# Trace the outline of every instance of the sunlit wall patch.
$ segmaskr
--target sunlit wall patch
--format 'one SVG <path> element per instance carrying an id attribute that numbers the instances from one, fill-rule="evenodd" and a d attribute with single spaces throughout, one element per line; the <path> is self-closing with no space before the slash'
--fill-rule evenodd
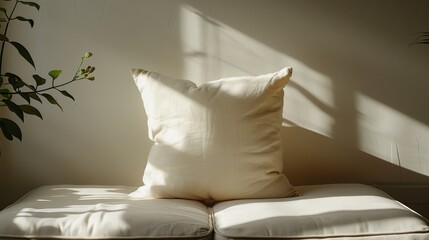
<path id="1" fill-rule="evenodd" d="M 358 132 L 358 139 L 359 149 L 379 158 L 386 161 L 421 174 L 429 176 L 429 166 L 427 163 L 429 160 L 429 130 L 428 126 L 396 110 L 389 106 L 361 93 L 356 93 L 356 101 Z"/>
<path id="2" fill-rule="evenodd" d="M 266 72 L 271 72 L 286 66 L 294 67 L 294 76 L 285 89 L 284 117 L 286 121 L 326 136 L 332 137 L 332 126 L 335 122 L 334 101 L 332 90 L 332 80 L 327 76 L 311 68 L 298 60 L 259 41 L 230 26 L 191 6 L 184 4 L 179 9 L 179 27 L 183 58 L 181 63 L 183 68 L 182 72 L 185 79 L 218 79 L 224 77 L 247 75 L 256 75 Z"/>

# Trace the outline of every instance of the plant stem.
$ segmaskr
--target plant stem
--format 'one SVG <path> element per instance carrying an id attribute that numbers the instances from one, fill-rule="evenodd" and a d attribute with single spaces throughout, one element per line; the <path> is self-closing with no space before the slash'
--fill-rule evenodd
<path id="1" fill-rule="evenodd" d="M 60 87 L 64 86 L 73 82 L 76 81 L 81 80 L 86 78 L 79 77 L 81 78 L 77 77 L 79 76 L 79 71 L 82 66 L 84 61 L 82 59 L 78 68 L 72 80 L 66 82 L 58 85 L 54 85 L 54 82 L 52 82 L 52 86 L 41 90 L 30 91 L 24 92 L 11 92 L 7 94 L 23 94 L 34 93 L 38 93 L 46 91 Z"/>
<path id="2" fill-rule="evenodd" d="M 10 92 L 6 94 L 13 94 L 11 95 L 18 94 L 25 94 L 34 93 L 38 93 L 61 87 L 71 83 L 72 82 L 84 79 L 82 78 L 73 78 L 73 79 L 67 82 L 57 85 L 52 86 L 44 89 L 34 91 L 18 92 Z"/>
<path id="3" fill-rule="evenodd" d="M 8 20 L 6 24 L 5 30 L 4 32 L 4 36 L 6 36 L 8 29 L 10 21 L 13 15 L 18 3 L 18 1 L 15 1 L 15 3 L 11 13 L 9 16 L 6 16 Z M 3 58 L 5 45 L 6 41 L 3 41 L 0 54 L 0 75 L 2 72 Z"/>

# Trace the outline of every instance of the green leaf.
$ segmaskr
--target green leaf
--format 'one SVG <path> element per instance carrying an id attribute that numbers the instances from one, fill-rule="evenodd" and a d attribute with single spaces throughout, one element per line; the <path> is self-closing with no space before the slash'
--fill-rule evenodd
<path id="1" fill-rule="evenodd" d="M 49 73 L 49 74 L 52 78 L 53 80 L 57 79 L 62 72 L 62 70 L 51 70 Z"/>
<path id="2" fill-rule="evenodd" d="M 0 35 L 0 41 L 4 41 L 8 42 L 9 40 L 5 35 L 1 34 Z"/>
<path id="3" fill-rule="evenodd" d="M 10 42 L 8 43 L 10 43 L 15 47 L 23 58 L 32 65 L 35 70 L 35 65 L 33 60 L 30 54 L 26 48 L 24 46 L 17 42 L 12 42 L 14 41 Z"/>
<path id="4" fill-rule="evenodd" d="M 25 82 L 18 76 L 12 73 L 7 72 L 5 75 L 8 76 L 8 80 L 9 82 L 17 92 L 21 87 L 26 86 L 31 90 L 34 91 L 36 91 L 36 88 L 34 86 L 30 85 Z"/>
<path id="5" fill-rule="evenodd" d="M 70 94 L 66 91 L 64 90 L 59 90 L 61 94 L 73 100 L 74 102 L 75 100 L 75 98 Z"/>
<path id="6" fill-rule="evenodd" d="M 33 99 L 41 103 L 42 103 L 42 101 L 39 96 L 35 93 L 28 93 L 28 96 Z"/>
<path id="7" fill-rule="evenodd" d="M 12 97 L 11 93 L 10 95 L 10 90 L 8 89 L 0 89 L 0 96 L 1 94 L 4 98 L 9 99 L 13 98 Z"/>
<path id="8" fill-rule="evenodd" d="M 93 76 L 88 78 L 87 79 L 87 80 L 94 81 L 95 79 L 95 77 Z"/>
<path id="9" fill-rule="evenodd" d="M 1 7 L 0 8 L 0 12 L 2 12 L 6 15 L 7 14 L 7 10 L 5 8 Z"/>
<path id="10" fill-rule="evenodd" d="M 27 101 L 27 103 L 31 104 L 30 103 L 30 98 L 27 93 L 19 93 L 20 96 Z"/>
<path id="11" fill-rule="evenodd" d="M 48 100 L 51 104 L 56 105 L 63 111 L 63 109 L 59 104 L 54 97 L 49 94 L 45 93 L 42 93 L 44 94 L 40 94 Z"/>
<path id="12" fill-rule="evenodd" d="M 5 103 L 9 110 L 13 112 L 23 121 L 24 121 L 24 117 L 23 112 L 20 107 L 13 102 L 9 100 L 5 99 L 1 100 Z"/>
<path id="13" fill-rule="evenodd" d="M 29 23 L 32 29 L 34 25 L 34 21 L 31 19 L 29 19 L 19 16 L 14 19 L 16 19 L 22 21 L 24 21 L 29 22 Z"/>
<path id="14" fill-rule="evenodd" d="M 3 136 L 10 141 L 14 140 L 13 139 L 13 137 L 9 130 L 0 118 L 0 127 L 3 133 Z"/>
<path id="15" fill-rule="evenodd" d="M 7 72 L 7 73 L 4 74 L 8 77 L 8 81 L 12 86 L 15 90 L 17 90 L 22 87 L 26 85 L 25 84 L 22 79 L 18 76 L 12 73 Z"/>
<path id="16" fill-rule="evenodd" d="M 38 5 L 38 4 L 34 2 L 22 1 L 18 1 L 18 2 L 23 4 L 26 5 L 34 7 L 38 10 L 40 9 L 40 5 Z"/>
<path id="17" fill-rule="evenodd" d="M 21 141 L 22 141 L 22 133 L 19 127 L 16 123 L 11 120 L 3 118 L 0 118 L 0 126 L 3 132 L 3 135 L 9 140 L 13 140 L 13 136 L 15 136 L 17 138 Z"/>
<path id="18" fill-rule="evenodd" d="M 19 106 L 24 113 L 37 116 L 41 119 L 43 120 L 43 118 L 39 110 L 34 107 L 30 105 L 19 105 Z"/>
<path id="19" fill-rule="evenodd" d="M 16 91 L 18 91 L 18 89 L 24 86 L 28 87 L 30 90 L 35 91 L 36 91 L 36 88 L 32 85 L 30 85 L 25 82 L 18 76 L 12 73 L 8 72 L 4 74 L 9 77 L 9 83 L 13 86 Z"/>
<path id="20" fill-rule="evenodd" d="M 3 133 L 3 134 L 6 138 L 7 139 L 11 141 L 13 140 L 13 136 L 10 132 L 9 130 L 3 122 L 1 118 L 0 121 L 0 127 Z"/>
<path id="21" fill-rule="evenodd" d="M 34 76 L 33 74 L 33 77 L 36 82 L 37 86 L 38 86 L 42 85 L 46 83 L 46 79 L 42 77 L 38 76 L 40 75 L 35 74 Z"/>

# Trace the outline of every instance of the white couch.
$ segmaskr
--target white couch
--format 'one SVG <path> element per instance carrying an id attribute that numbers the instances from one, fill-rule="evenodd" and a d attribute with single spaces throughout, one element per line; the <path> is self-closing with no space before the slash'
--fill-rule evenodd
<path id="1" fill-rule="evenodd" d="M 366 185 L 344 184 L 293 187 L 282 170 L 283 156 L 280 132 L 282 126 L 283 90 L 292 74 L 292 68 L 284 68 L 279 71 L 258 76 L 246 76 L 221 79 L 204 83 L 198 86 L 192 81 L 177 79 L 141 69 L 134 69 L 132 73 L 143 100 L 148 117 L 149 137 L 154 143 L 149 154 L 143 178 L 144 185 L 138 189 L 129 187 L 109 186 L 47 186 L 36 189 L 11 206 L 0 212 L 0 239 L 205 239 L 345 239 L 386 240 L 429 239 L 429 224 L 425 219 L 378 189 Z M 207 202 L 185 199 L 214 199 L 218 202 Z"/>
<path id="2" fill-rule="evenodd" d="M 95 186 L 59 185 L 40 187 L 30 192 L 14 204 L 0 212 L 0 239 L 175 239 L 343 239 L 386 240 L 429 239 L 429 223 L 423 217 L 396 201 L 380 190 L 370 186 L 358 184 L 332 184 L 328 185 L 296 186 L 299 196 L 287 198 L 233 200 L 213 203 L 179 199 L 154 199 L 138 200 L 128 196 L 136 188 L 119 186 Z"/>

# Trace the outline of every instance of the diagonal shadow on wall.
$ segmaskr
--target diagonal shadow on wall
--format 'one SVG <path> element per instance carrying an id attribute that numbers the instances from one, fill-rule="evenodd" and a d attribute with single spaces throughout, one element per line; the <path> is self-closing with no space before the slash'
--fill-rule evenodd
<path id="1" fill-rule="evenodd" d="M 428 81 L 423 81 L 424 73 L 423 62 L 427 61 L 424 54 L 408 47 L 410 31 L 422 25 L 418 22 L 423 19 L 413 13 L 424 7 L 425 3 L 398 1 L 394 3 L 383 1 L 374 2 L 368 1 L 351 4 L 338 1 L 330 1 L 322 3 L 315 1 L 218 1 L 214 4 L 202 4 L 196 1 L 191 1 L 186 4 L 197 10 L 201 16 L 220 26 L 228 26 L 284 55 L 297 59 L 316 71 L 328 76 L 331 81 L 332 104 L 328 105 L 312 92 L 292 84 L 286 87 L 292 87 L 314 106 L 334 120 L 330 135 L 321 134 L 295 121 L 292 126 L 283 128 L 285 170 L 294 184 L 306 184 L 336 182 L 362 182 L 376 184 L 416 184 L 429 183 L 426 154 L 419 151 L 427 145 L 427 125 L 429 125 L 429 115 L 420 102 L 424 101 L 426 95 L 423 89 L 428 89 Z M 423 132 L 416 137 L 419 145 L 401 146 L 397 141 L 409 142 L 408 132 L 419 131 L 409 125 L 416 123 Z M 404 121 L 382 116 L 385 110 L 382 105 L 411 121 Z M 375 111 L 368 111 L 365 100 L 362 104 L 359 96 L 367 97 L 380 104 Z M 379 156 L 382 148 L 390 144 L 395 145 L 397 149 L 385 158 Z M 247 70 L 250 59 L 242 59 L 241 62 L 231 62 Z M 405 163 L 401 167 L 400 161 L 416 165 L 408 170 Z M 386 130 L 382 127 L 392 122 L 396 125 Z M 368 151 L 361 145 L 369 145 L 375 152 Z M 249 55 L 263 57 L 263 53 L 255 52 Z M 401 155 L 406 151 L 415 151 L 410 155 Z M 296 83 L 306 79 L 293 78 Z M 276 60 L 267 58 L 268 65 Z M 406 14 L 407 19 L 396 17 Z M 205 65 L 206 69 L 216 66 Z M 392 6 L 386 11 L 386 5 Z M 286 118 L 290 120 L 286 109 Z M 366 125 L 375 125 L 368 129 Z M 365 142 L 368 138 L 373 142 Z M 240 42 L 245 46 L 247 42 Z"/>

